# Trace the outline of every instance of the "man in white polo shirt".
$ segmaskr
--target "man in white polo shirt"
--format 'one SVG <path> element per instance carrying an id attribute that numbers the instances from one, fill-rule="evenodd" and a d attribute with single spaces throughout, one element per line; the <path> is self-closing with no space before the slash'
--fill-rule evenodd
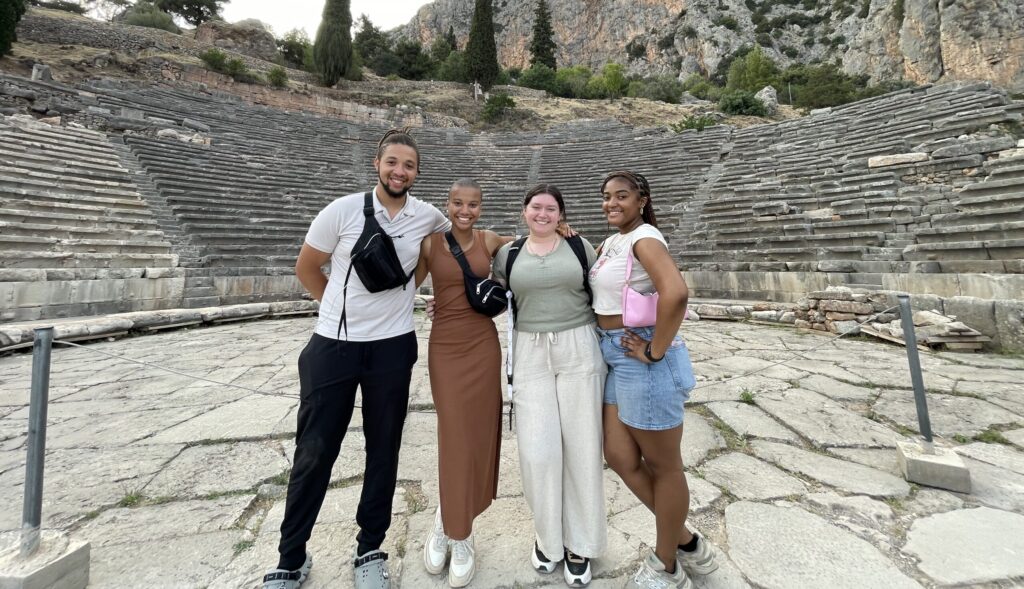
<path id="1" fill-rule="evenodd" d="M 391 130 L 380 141 L 374 163 L 379 178 L 372 197 L 375 220 L 392 239 L 403 269 L 409 277 L 404 286 L 371 293 L 350 268 L 352 250 L 364 228 L 364 192 L 341 197 L 322 210 L 311 224 L 296 264 L 296 276 L 321 306 L 315 332 L 298 359 L 301 392 L 294 461 L 289 480 L 284 519 L 281 526 L 278 567 L 265 575 L 263 589 L 295 589 L 306 579 L 313 561 L 305 549 L 329 485 L 331 472 L 353 412 L 357 387 L 361 389 L 362 412 L 367 458 L 356 520 L 359 527 L 354 572 L 356 589 L 389 589 L 387 554 L 379 550 L 390 525 L 402 432 L 407 409 L 412 369 L 418 356 L 412 309 L 415 288 L 412 279 L 423 238 L 432 233 L 446 231 L 451 224 L 438 209 L 407 194 L 419 173 L 419 149 L 408 132 Z M 320 268 L 330 260 L 332 270 L 329 279 Z"/>

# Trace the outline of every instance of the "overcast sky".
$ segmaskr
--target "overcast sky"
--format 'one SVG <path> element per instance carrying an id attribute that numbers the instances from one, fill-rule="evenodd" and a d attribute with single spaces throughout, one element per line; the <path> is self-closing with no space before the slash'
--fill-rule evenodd
<path id="1" fill-rule="evenodd" d="M 276 36 L 280 36 L 295 28 L 305 29 L 310 38 L 315 37 L 324 5 L 324 0 L 232 0 L 223 7 L 223 16 L 229 22 L 252 18 L 257 19 L 271 25 Z M 407 23 L 421 6 L 428 4 L 429 0 L 351 0 L 350 5 L 354 27 L 361 14 L 367 14 L 371 21 L 378 27 L 385 30 Z"/>

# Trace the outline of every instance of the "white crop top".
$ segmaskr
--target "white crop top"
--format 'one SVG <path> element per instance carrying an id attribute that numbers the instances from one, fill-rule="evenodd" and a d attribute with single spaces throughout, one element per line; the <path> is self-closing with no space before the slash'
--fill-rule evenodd
<path id="1" fill-rule="evenodd" d="M 668 246 L 663 234 L 655 227 L 645 223 L 626 234 L 617 233 L 607 238 L 601 245 L 599 257 L 592 267 L 589 276 L 593 295 L 593 308 L 597 315 L 622 315 L 622 291 L 625 284 L 627 253 L 637 241 L 647 238 L 655 239 Z M 635 290 L 642 293 L 649 293 L 655 290 L 649 275 L 636 257 L 634 251 L 630 286 Z"/>

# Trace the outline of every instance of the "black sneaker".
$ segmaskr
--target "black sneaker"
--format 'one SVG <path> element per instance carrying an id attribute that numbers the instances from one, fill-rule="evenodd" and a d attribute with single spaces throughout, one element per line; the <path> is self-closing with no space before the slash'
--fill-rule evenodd
<path id="1" fill-rule="evenodd" d="M 566 582 L 569 587 L 584 587 L 588 585 L 592 578 L 590 558 L 579 556 L 566 548 L 564 556 L 565 565 L 564 568 L 564 577 Z"/>
<path id="2" fill-rule="evenodd" d="M 537 572 L 544 574 L 549 574 L 553 572 L 557 566 L 558 562 L 548 560 L 541 551 L 537 542 L 535 542 L 534 548 L 531 552 L 531 561 L 532 565 Z"/>

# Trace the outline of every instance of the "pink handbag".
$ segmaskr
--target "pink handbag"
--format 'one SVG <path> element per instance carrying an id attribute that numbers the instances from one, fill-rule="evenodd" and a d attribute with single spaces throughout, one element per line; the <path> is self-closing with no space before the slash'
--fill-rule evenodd
<path id="1" fill-rule="evenodd" d="M 627 254 L 626 277 L 622 292 L 622 319 L 624 327 L 645 327 L 654 326 L 656 322 L 658 299 L 658 293 L 654 292 L 647 294 L 641 293 L 631 288 L 629 284 L 633 263 L 632 247 L 630 247 Z"/>

